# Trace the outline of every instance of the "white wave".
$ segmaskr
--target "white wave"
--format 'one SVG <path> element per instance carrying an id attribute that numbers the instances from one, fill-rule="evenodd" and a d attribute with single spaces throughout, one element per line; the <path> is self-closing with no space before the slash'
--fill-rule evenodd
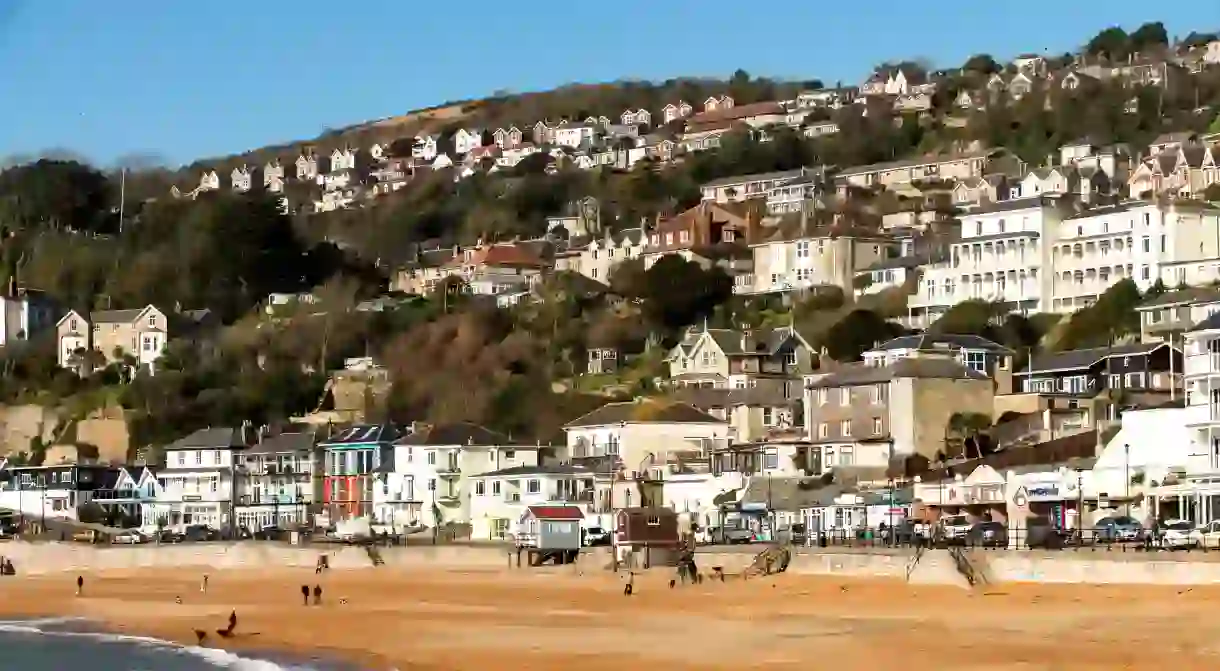
<path id="1" fill-rule="evenodd" d="M 88 639 L 103 642 L 129 643 L 159 648 L 172 652 L 194 656 L 217 668 L 239 671 L 314 671 L 312 667 L 293 665 L 286 666 L 269 661 L 243 657 L 223 649 L 194 646 L 186 646 L 169 641 L 150 637 L 100 632 L 90 632 L 47 630 L 38 625 L 61 624 L 76 621 L 83 621 L 83 618 L 46 618 L 37 620 L 19 621 L 0 621 L 0 632 L 46 635 Z"/>

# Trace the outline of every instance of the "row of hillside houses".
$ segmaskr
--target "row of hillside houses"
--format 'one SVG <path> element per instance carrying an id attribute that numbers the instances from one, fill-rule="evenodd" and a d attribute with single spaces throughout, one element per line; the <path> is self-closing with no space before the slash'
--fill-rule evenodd
<path id="1" fill-rule="evenodd" d="M 668 355 L 662 396 L 611 403 L 567 423 L 562 444 L 525 444 L 481 426 L 466 423 L 202 429 L 163 447 L 164 463 L 153 465 L 50 464 L 40 467 L 0 466 L 12 475 L 0 479 L 0 506 L 30 516 L 73 518 L 88 504 L 117 526 L 151 529 L 201 524 L 232 532 L 268 527 L 327 526 L 356 519 L 390 532 L 438 530 L 452 536 L 494 541 L 511 537 L 529 506 L 562 504 L 580 509 L 586 526 L 608 527 L 614 510 L 639 506 L 671 508 L 693 528 L 746 525 L 764 536 L 800 522 L 815 530 L 847 532 L 897 517 L 967 514 L 977 519 L 1020 520 L 1027 513 L 1048 515 L 1064 526 L 1086 523 L 1120 506 L 1207 522 L 1220 518 L 1210 487 L 1220 469 L 1220 412 L 1208 385 L 1220 377 L 1220 292 L 1196 289 L 1167 293 L 1141 305 L 1142 342 L 1037 355 L 1018 366 L 1018 353 L 978 336 L 917 334 L 879 343 L 856 364 L 820 365 L 808 341 L 792 328 L 746 331 L 692 328 Z M 989 425 L 986 451 L 959 426 L 961 416 L 985 417 Z M 947 463 L 950 476 L 927 469 L 930 462 Z"/>
<path id="2" fill-rule="evenodd" d="M 1220 210 L 1198 199 L 1199 191 L 1143 189 L 1144 167 L 1202 154 L 1206 159 L 1196 186 L 1216 184 L 1211 155 L 1219 145 L 1196 136 L 1170 133 L 1155 140 L 1142 162 L 1125 146 L 1098 146 L 1085 139 L 1062 148 L 1050 167 L 1028 169 L 1000 151 L 941 155 L 842 170 L 830 176 L 821 168 L 729 177 L 703 184 L 703 201 L 682 213 L 617 231 L 603 226 L 593 198 L 572 204 L 572 214 L 554 217 L 548 225 L 566 234 L 545 239 L 422 250 L 396 273 L 395 289 L 426 294 L 449 276 L 461 277 L 469 292 L 516 302 L 551 270 L 575 273 L 604 286 L 620 263 L 641 258 L 647 268 L 669 253 L 723 269 L 733 277 L 736 293 L 783 294 L 832 286 L 860 295 L 903 286 L 910 293 L 908 323 L 916 327 L 931 322 L 961 300 L 984 299 L 1005 303 L 1014 313 L 1070 312 L 1090 304 L 1113 283 L 1130 276 L 1143 290 L 1160 281 L 1168 286 L 1204 284 L 1220 280 L 1220 248 L 1216 247 Z M 831 198 L 855 198 L 862 190 L 875 200 L 892 194 L 900 207 L 865 222 L 825 205 Z M 939 232 L 935 247 L 926 245 L 928 230 Z M 1135 199 L 1124 192 L 1142 189 Z"/>
<path id="3" fill-rule="evenodd" d="M 785 124 L 809 138 L 838 133 L 838 125 L 827 112 L 850 104 L 869 105 L 882 98 L 898 112 L 928 113 L 939 81 L 953 73 L 927 73 L 913 66 L 881 67 L 858 88 L 836 88 L 802 92 L 790 100 L 738 104 L 730 95 L 709 96 L 698 111 L 684 100 L 667 104 L 655 115 L 647 109 L 626 109 L 615 119 L 594 115 L 581 120 L 536 120 L 532 125 L 486 128 L 460 128 L 442 135 L 426 134 L 363 148 L 342 145 L 323 155 L 308 149 L 287 166 L 277 158 L 261 166 L 235 165 L 226 174 L 207 168 L 190 190 L 173 189 L 177 196 L 191 196 L 228 187 L 237 192 L 263 191 L 283 195 L 293 180 L 313 186 L 309 203 L 283 201 L 285 207 L 317 212 L 345 208 L 403 187 L 420 170 L 454 169 L 455 179 L 512 168 L 534 154 L 545 154 L 549 171 L 564 167 L 629 169 L 643 159 L 668 162 L 684 153 L 716 148 L 726 133 L 750 130 L 766 141 L 768 128 Z M 1116 66 L 1078 64 L 1056 73 L 1041 56 L 1024 56 L 1013 61 L 1005 72 L 992 75 L 980 91 L 961 90 L 953 104 L 964 110 L 980 108 L 1001 98 L 1016 101 L 1038 88 L 1053 87 L 1084 94 L 1099 81 L 1117 79 L 1132 85 L 1164 85 L 1176 70 L 1186 76 L 1214 63 L 1216 49 L 1209 47 L 1168 59 L 1144 58 Z M 1165 161 L 1149 168 L 1160 170 L 1157 179 L 1170 180 L 1166 173 L 1179 169 Z M 1190 167 L 1206 169 L 1194 153 L 1184 159 Z"/>

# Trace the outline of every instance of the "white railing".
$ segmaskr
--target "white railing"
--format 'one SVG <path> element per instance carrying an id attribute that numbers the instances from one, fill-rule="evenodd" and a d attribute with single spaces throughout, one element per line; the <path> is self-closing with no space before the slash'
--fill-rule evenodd
<path id="1" fill-rule="evenodd" d="M 1220 353 L 1205 353 L 1201 354 L 1188 355 L 1185 359 L 1184 366 L 1186 376 L 1220 374 Z"/>

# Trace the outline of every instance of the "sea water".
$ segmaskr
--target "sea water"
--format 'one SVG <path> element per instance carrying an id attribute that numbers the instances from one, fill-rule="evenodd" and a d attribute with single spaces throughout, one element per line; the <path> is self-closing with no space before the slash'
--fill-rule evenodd
<path id="1" fill-rule="evenodd" d="M 360 671 L 357 667 L 303 656 L 297 659 L 261 654 L 239 653 L 213 648 L 181 645 L 157 639 L 104 632 L 87 621 L 73 618 L 52 618 L 37 620 L 0 621 L 0 671 L 58 671 L 62 669 L 87 669 L 91 671 L 212 671 L 216 669 L 228 669 L 234 671 Z"/>

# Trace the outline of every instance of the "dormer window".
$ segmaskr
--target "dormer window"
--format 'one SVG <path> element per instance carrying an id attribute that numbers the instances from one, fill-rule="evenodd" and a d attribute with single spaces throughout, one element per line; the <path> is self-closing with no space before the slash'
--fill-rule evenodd
<path id="1" fill-rule="evenodd" d="M 155 328 L 157 324 L 156 323 L 156 319 L 155 315 L 150 315 L 148 318 L 148 326 L 151 328 Z"/>

